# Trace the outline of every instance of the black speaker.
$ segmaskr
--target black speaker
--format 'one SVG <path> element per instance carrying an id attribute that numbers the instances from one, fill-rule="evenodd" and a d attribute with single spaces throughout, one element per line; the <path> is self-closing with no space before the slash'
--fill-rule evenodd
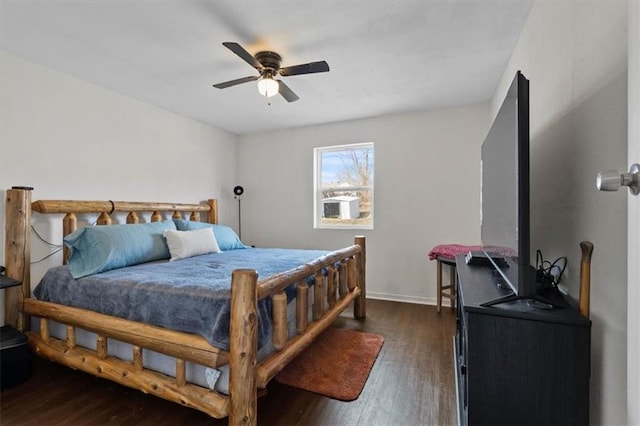
<path id="1" fill-rule="evenodd" d="M 233 191 L 236 196 L 240 196 L 244 193 L 244 189 L 242 186 L 238 185 L 233 188 Z"/>

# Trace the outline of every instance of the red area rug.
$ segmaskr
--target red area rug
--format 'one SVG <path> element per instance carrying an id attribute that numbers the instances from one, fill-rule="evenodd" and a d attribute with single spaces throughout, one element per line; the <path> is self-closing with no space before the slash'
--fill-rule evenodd
<path id="1" fill-rule="evenodd" d="M 308 347 L 276 376 L 276 380 L 280 383 L 343 401 L 352 401 L 358 398 L 365 384 L 371 370 L 384 342 L 383 336 L 373 334 L 329 327 Z"/>

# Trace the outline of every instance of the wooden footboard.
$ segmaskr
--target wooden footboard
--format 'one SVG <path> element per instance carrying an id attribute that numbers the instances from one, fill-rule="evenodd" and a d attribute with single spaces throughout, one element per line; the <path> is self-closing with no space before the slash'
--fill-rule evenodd
<path id="1" fill-rule="evenodd" d="M 274 277 L 256 283 L 257 275 L 253 270 L 234 271 L 232 285 L 230 388 L 231 401 L 230 424 L 256 424 L 257 389 L 266 387 L 269 381 L 303 350 L 323 331 L 353 302 L 364 295 L 363 278 L 364 268 L 358 268 L 358 264 L 364 265 L 365 237 L 356 237 L 356 244 Z M 257 301 L 267 297 L 272 297 L 273 337 L 276 352 L 258 364 L 256 359 L 257 349 Z M 286 299 L 285 289 L 296 284 L 296 315 L 297 335 L 288 340 Z M 305 279 L 310 276 L 314 276 L 313 295 L 313 321 L 308 323 L 308 305 L 309 289 Z M 364 316 L 362 302 L 359 308 Z"/>
<path id="2" fill-rule="evenodd" d="M 79 321 L 77 326 L 67 324 L 67 337 L 65 341 L 49 336 L 48 320 L 44 315 L 40 320 L 40 333 L 26 332 L 30 345 L 36 354 L 69 367 L 80 370 L 165 399 L 182 405 L 202 411 L 213 417 L 222 418 L 229 414 L 229 397 L 186 381 L 185 362 L 197 358 L 201 359 L 209 350 L 211 361 L 206 361 L 205 365 L 217 364 L 221 355 L 228 355 L 215 348 L 196 348 L 194 357 L 190 352 L 195 348 L 188 346 L 181 347 L 177 344 L 173 344 L 174 350 L 152 350 L 170 355 L 176 356 L 176 370 L 175 378 L 143 368 L 144 350 L 150 348 L 135 344 L 132 349 L 132 361 L 126 361 L 108 355 L 107 338 L 111 338 L 114 330 L 110 329 L 98 333 L 95 350 L 86 349 L 75 344 L 76 328 L 91 329 L 91 325 L 84 325 L 84 321 Z M 158 337 L 135 331 L 129 337 L 116 339 L 128 343 L 132 340 L 141 340 L 171 346 L 171 341 L 161 342 Z M 34 316 L 40 316 L 42 302 L 26 299 L 25 311 Z M 164 330 L 162 335 L 175 335 L 179 341 L 189 341 L 200 337 Z M 54 306 L 54 310 L 63 312 L 67 309 L 75 309 L 53 304 L 46 304 Z M 62 322 L 57 315 L 46 314 L 57 322 Z M 126 321 L 130 327 L 135 327 L 143 324 Z M 83 315 L 97 315 L 89 311 L 83 311 Z M 44 306 L 46 310 L 52 306 Z"/>
<path id="3" fill-rule="evenodd" d="M 151 221 L 162 220 L 162 212 L 169 211 L 173 217 L 181 217 L 181 212 L 191 212 L 191 220 L 197 220 L 200 212 L 206 213 L 208 222 L 217 223 L 217 202 L 211 199 L 206 205 L 100 201 L 38 201 L 31 204 L 31 190 L 16 188 L 7 190 L 6 217 L 6 256 L 7 276 L 22 281 L 22 286 L 7 290 L 5 294 L 5 322 L 27 332 L 31 347 L 40 355 L 66 365 L 204 412 L 215 418 L 229 416 L 229 424 L 256 424 L 258 389 L 266 387 L 269 381 L 305 348 L 347 308 L 353 303 L 355 317 L 362 318 L 366 315 L 365 282 L 365 237 L 356 237 L 355 244 L 282 274 L 259 281 L 255 270 L 237 270 L 232 273 L 231 299 L 230 348 L 228 352 L 212 346 L 202 337 L 126 320 L 81 309 L 30 299 L 30 234 L 31 212 L 64 214 L 63 227 L 65 235 L 75 230 L 77 213 L 99 213 L 98 224 L 110 225 L 112 213 L 126 212 L 128 223 L 138 223 L 137 212 L 152 212 Z M 186 362 L 195 363 L 214 368 L 228 363 L 230 368 L 229 397 L 186 381 Z M 272 298 L 274 354 L 257 363 L 257 302 L 268 297 Z M 175 378 L 146 369 L 143 365 L 145 349 L 168 355 L 176 359 Z M 287 298 L 284 290 L 293 285 L 296 289 L 296 335 L 289 338 L 287 328 Z M 108 338 L 132 344 L 132 361 L 122 360 L 109 355 L 107 346 Z M 76 345 L 76 329 L 89 330 L 97 335 L 95 351 Z M 66 325 L 66 339 L 60 339 L 50 336 L 49 319 Z M 40 318 L 40 332 L 29 332 L 30 316 Z M 313 297 L 312 318 L 309 322 L 308 298 Z M 305 280 L 314 276 L 314 284 L 311 289 Z"/>

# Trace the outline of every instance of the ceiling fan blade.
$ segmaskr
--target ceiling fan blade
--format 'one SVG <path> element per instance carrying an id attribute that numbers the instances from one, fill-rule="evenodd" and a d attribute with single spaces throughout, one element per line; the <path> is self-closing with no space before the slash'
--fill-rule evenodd
<path id="1" fill-rule="evenodd" d="M 330 70 L 327 61 L 319 61 L 310 63 L 292 66 L 281 68 L 278 73 L 282 76 L 287 76 L 304 74 L 326 72 Z"/>
<path id="2" fill-rule="evenodd" d="M 278 82 L 279 86 L 279 92 L 281 96 L 285 98 L 288 102 L 293 102 L 298 100 L 299 98 L 285 83 L 280 80 L 275 80 Z"/>
<path id="3" fill-rule="evenodd" d="M 260 71 L 263 69 L 263 66 L 248 52 L 239 44 L 234 42 L 223 42 L 222 44 L 233 52 L 250 65 Z"/>
<path id="4" fill-rule="evenodd" d="M 259 76 L 251 76 L 242 78 L 238 79 L 232 80 L 226 82 L 215 84 L 212 86 L 219 89 L 223 89 L 229 87 L 256 80 L 260 78 Z"/>

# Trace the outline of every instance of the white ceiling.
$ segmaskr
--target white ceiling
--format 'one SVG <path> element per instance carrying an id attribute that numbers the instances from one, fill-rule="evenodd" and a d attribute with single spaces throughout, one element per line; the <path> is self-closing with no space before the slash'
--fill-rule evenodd
<path id="1" fill-rule="evenodd" d="M 0 49 L 154 105 L 210 124 L 236 134 L 241 134 L 488 101 L 493 94 L 532 4 L 529 0 L 369 1 L 322 0 L 306 1 L 156 1 L 150 0 L 122 1 L 0 0 Z M 282 67 L 326 59 L 331 72 L 285 77 L 284 81 L 301 99 L 288 104 L 280 95 L 271 99 L 271 106 L 258 94 L 255 81 L 222 90 L 211 87 L 217 83 L 258 73 L 220 43 L 226 41 L 238 42 L 252 54 L 260 50 L 275 50 L 283 56 Z"/>

